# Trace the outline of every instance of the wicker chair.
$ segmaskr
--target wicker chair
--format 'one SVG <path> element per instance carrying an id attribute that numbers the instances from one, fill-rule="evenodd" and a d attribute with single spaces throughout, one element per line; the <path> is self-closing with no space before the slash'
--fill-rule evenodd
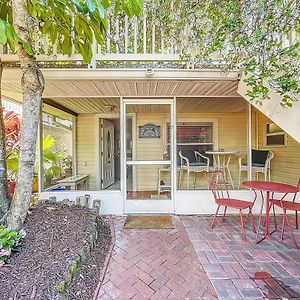
<path id="1" fill-rule="evenodd" d="M 187 186 L 188 190 L 189 188 L 190 173 L 193 172 L 194 174 L 194 190 L 196 185 L 197 173 L 205 172 L 210 170 L 209 169 L 210 159 L 197 151 L 191 150 L 187 150 L 183 151 L 179 151 L 180 162 L 179 179 L 179 187 L 180 185 L 183 171 L 187 171 Z"/>
<path id="2" fill-rule="evenodd" d="M 268 178 L 268 181 L 270 181 L 270 163 L 274 156 L 274 152 L 267 150 L 256 150 L 252 149 L 252 172 L 253 174 L 262 173 L 265 175 L 265 182 Z M 247 156 L 245 155 L 240 157 L 238 162 L 239 166 L 239 167 L 238 188 L 240 188 L 241 180 L 241 173 L 244 171 L 248 172 L 248 167 L 247 163 L 243 162 L 243 159 Z"/>

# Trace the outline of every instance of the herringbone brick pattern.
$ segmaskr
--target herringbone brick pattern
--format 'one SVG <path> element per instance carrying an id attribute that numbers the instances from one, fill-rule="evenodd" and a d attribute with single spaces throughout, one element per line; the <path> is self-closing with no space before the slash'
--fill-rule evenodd
<path id="1" fill-rule="evenodd" d="M 217 299 L 213 288 L 203 268 L 199 262 L 196 253 L 179 217 L 173 217 L 174 229 L 159 229 L 135 230 L 123 229 L 123 225 L 125 218 L 121 217 L 114 218 L 114 222 L 116 231 L 116 244 L 97 300 L 112 299 L 157 299 L 161 300 L 166 299 Z"/>
<path id="2" fill-rule="evenodd" d="M 223 222 L 219 221 L 213 229 L 209 226 L 212 220 L 210 217 L 192 216 L 183 216 L 181 219 L 192 242 L 200 263 L 201 263 L 213 285 L 219 299 L 229 300 L 234 299 L 300 299 L 300 250 L 296 250 L 287 231 L 284 243 L 280 242 L 279 237 L 279 232 L 276 232 L 270 237 L 258 244 L 255 243 L 255 234 L 251 230 L 247 230 L 247 242 L 244 242 L 241 237 L 241 230 L 239 221 L 237 217 L 229 217 Z M 300 230 L 295 230 L 295 237 L 300 245 Z"/>

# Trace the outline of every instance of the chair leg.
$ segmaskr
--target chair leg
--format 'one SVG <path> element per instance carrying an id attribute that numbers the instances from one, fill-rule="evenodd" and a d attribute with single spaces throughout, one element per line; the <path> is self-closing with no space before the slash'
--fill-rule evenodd
<path id="1" fill-rule="evenodd" d="M 190 181 L 189 183 L 190 177 L 190 172 L 188 169 L 187 176 L 187 188 L 189 191 L 189 187 Z"/>
<path id="2" fill-rule="evenodd" d="M 258 222 L 258 229 L 256 233 L 256 243 L 258 240 L 258 236 L 260 232 L 260 229 L 262 217 L 262 213 L 264 205 L 264 201 L 262 201 L 260 212 Z M 262 196 L 262 191 L 261 194 Z"/>
<path id="3" fill-rule="evenodd" d="M 220 207 L 220 205 L 218 205 L 215 215 L 211 224 L 211 228 L 213 228 L 215 224 L 217 217 L 218 212 Z"/>
<path id="4" fill-rule="evenodd" d="M 276 217 L 275 208 L 274 204 L 272 205 L 273 211 L 274 222 L 275 230 L 277 230 L 277 224 Z"/>
<path id="5" fill-rule="evenodd" d="M 238 182 L 238 189 L 240 189 L 241 179 L 241 169 L 239 169 Z"/>
<path id="6" fill-rule="evenodd" d="M 252 212 L 252 208 L 249 208 L 249 213 L 251 220 L 252 226 L 252 230 L 255 234 L 256 232 L 255 223 L 254 222 L 254 218 Z"/>
<path id="7" fill-rule="evenodd" d="M 283 214 L 282 225 L 280 237 L 281 240 L 283 240 L 284 231 L 286 216 L 286 210 L 284 210 Z"/>
<path id="8" fill-rule="evenodd" d="M 224 223 L 225 220 L 227 208 L 227 206 L 225 206 L 222 220 Z"/>
<path id="9" fill-rule="evenodd" d="M 194 172 L 194 190 L 196 186 L 197 172 Z"/>
<path id="10" fill-rule="evenodd" d="M 242 230 L 242 236 L 244 241 L 246 241 L 246 237 L 244 225 L 243 219 L 242 210 L 238 210 L 240 211 L 240 219 Z"/>
<path id="11" fill-rule="evenodd" d="M 298 228 L 298 216 L 297 212 L 298 212 L 296 209 L 295 214 L 295 226 L 297 230 Z"/>
<path id="12" fill-rule="evenodd" d="M 293 233 L 292 230 L 289 220 L 287 215 L 285 214 L 287 225 L 288 223 L 288 226 L 291 236 L 292 239 L 296 248 L 299 249 L 298 245 L 296 241 Z"/>

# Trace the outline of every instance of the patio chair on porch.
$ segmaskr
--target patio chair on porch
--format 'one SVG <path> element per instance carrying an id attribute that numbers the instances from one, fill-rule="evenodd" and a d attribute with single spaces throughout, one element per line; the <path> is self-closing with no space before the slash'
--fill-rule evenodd
<path id="1" fill-rule="evenodd" d="M 213 228 L 215 224 L 218 214 L 220 207 L 224 207 L 223 218 L 222 216 L 223 223 L 225 220 L 227 208 L 235 209 L 239 211 L 241 227 L 242 227 L 242 237 L 244 241 L 246 241 L 245 224 L 248 218 L 251 218 L 253 232 L 256 232 L 252 212 L 252 208 L 256 200 L 256 196 L 253 201 L 248 201 L 240 199 L 232 198 L 230 197 L 224 175 L 223 171 L 217 170 L 219 171 L 214 171 L 206 172 L 206 179 L 208 183 L 209 189 L 212 191 L 217 207 L 211 226 Z M 248 210 L 248 213 L 244 221 L 243 214 L 243 210 Z"/>
<path id="2" fill-rule="evenodd" d="M 270 203 L 273 210 L 275 229 L 277 229 L 277 225 L 275 211 L 275 205 L 283 210 L 282 223 L 280 238 L 282 240 L 283 240 L 283 236 L 286 223 L 287 224 L 293 241 L 297 249 L 299 249 L 299 247 L 296 241 L 287 215 L 287 211 L 294 211 L 295 213 L 295 228 L 298 229 L 298 211 L 300 211 L 300 203 L 296 201 L 296 197 L 297 193 L 296 192 L 291 200 L 286 199 L 287 194 L 284 194 L 280 199 L 276 199 L 273 192 L 271 196 Z M 297 186 L 298 189 L 300 189 L 300 178 L 299 178 Z"/>
<path id="3" fill-rule="evenodd" d="M 252 149 L 252 172 L 253 174 L 262 173 L 265 175 L 265 182 L 268 178 L 268 181 L 270 181 L 270 163 L 274 156 L 274 152 L 267 150 L 258 150 Z M 247 156 L 245 155 L 240 157 L 238 162 L 239 166 L 238 189 L 239 187 L 240 189 L 241 179 L 241 173 L 244 171 L 248 172 L 248 167 L 247 162 L 243 162 L 243 159 Z"/>
<path id="4" fill-rule="evenodd" d="M 180 187 L 182 176 L 182 172 L 185 171 L 187 172 L 187 186 L 188 190 L 189 188 L 190 173 L 193 172 L 194 174 L 194 190 L 196 185 L 197 173 L 205 172 L 210 170 L 209 169 L 210 159 L 197 151 L 193 150 L 189 150 L 181 151 L 180 149 L 179 154 L 180 160 L 179 181 L 179 185 Z"/>

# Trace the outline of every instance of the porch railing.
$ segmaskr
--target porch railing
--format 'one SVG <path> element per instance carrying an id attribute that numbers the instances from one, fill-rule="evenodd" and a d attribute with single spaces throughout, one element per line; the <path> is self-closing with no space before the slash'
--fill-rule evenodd
<path id="1" fill-rule="evenodd" d="M 165 34 L 163 29 L 156 25 L 154 16 L 149 8 L 150 3 L 145 2 L 144 10 L 141 16 L 130 19 L 124 14 L 114 15 L 112 11 L 108 11 L 108 26 L 106 35 L 106 39 L 102 46 L 97 45 L 95 41 L 93 45 L 93 54 L 92 65 L 97 61 L 180 61 L 181 48 L 175 44 L 173 39 Z M 60 61 L 75 61 L 82 62 L 82 56 L 78 54 L 74 48 L 71 56 L 63 55 L 58 49 L 57 45 L 53 45 L 46 35 L 33 39 L 36 41 L 34 45 L 35 52 L 39 61 L 51 62 Z M 4 46 L 0 46 L 0 53 L 3 61 L 10 62 L 14 62 L 18 61 L 18 57 L 9 51 L 8 47 Z"/>
<path id="2" fill-rule="evenodd" d="M 106 61 L 117 62 L 124 62 L 128 61 L 135 62 L 179 62 L 182 54 L 184 46 L 174 39 L 171 34 L 165 34 L 163 26 L 157 24 L 151 1 L 145 1 L 143 13 L 141 16 L 130 19 L 124 14 L 114 15 L 112 11 L 108 11 L 108 27 L 106 35 L 106 40 L 102 46 L 97 45 L 95 41 L 93 44 L 93 58 L 90 66 L 95 68 L 97 64 Z M 58 49 L 57 45 L 51 43 L 47 36 L 40 36 L 34 39 L 36 41 L 34 46 L 38 61 L 45 62 L 68 62 L 81 63 L 83 59 L 81 55 L 76 52 L 75 47 L 72 51 L 72 56 L 62 54 Z M 0 52 L 2 61 L 7 62 L 18 62 L 18 56 L 10 52 L 7 46 L 0 46 Z M 292 32 L 283 38 L 283 46 L 286 47 L 300 40 L 300 36 Z M 170 1 L 171 5 L 170 10 L 173 10 L 172 1 Z M 219 60 L 216 56 L 213 60 Z"/>

